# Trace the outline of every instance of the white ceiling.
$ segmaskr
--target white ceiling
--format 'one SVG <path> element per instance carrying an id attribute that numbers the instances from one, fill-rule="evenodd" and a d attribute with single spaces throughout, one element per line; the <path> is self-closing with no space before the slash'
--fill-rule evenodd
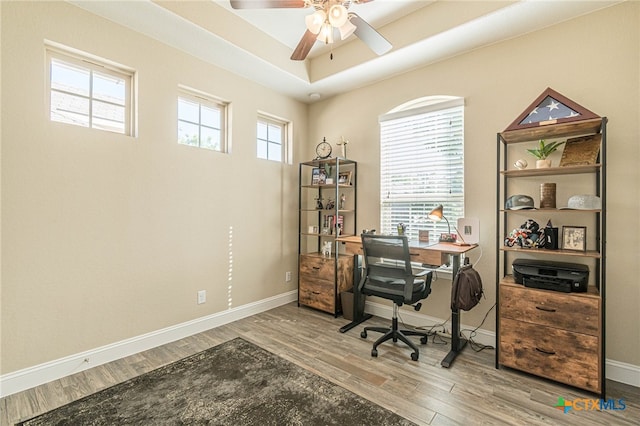
<path id="1" fill-rule="evenodd" d="M 305 31 L 304 18 L 314 9 L 270 9 L 232 10 L 227 0 L 169 1 L 88 1 L 68 0 L 73 4 L 177 48 L 204 60 L 304 102 L 311 102 L 310 94 L 317 93 L 322 99 L 384 79 L 388 77 L 484 46 L 540 29 L 619 3 L 625 0 L 580 0 L 466 1 L 440 0 L 377 0 L 362 4 L 352 4 L 349 10 L 358 14 L 393 44 L 393 50 L 382 56 L 377 56 L 354 35 L 329 47 L 318 41 L 305 61 L 291 61 L 289 57 Z M 333 61 L 328 57 L 333 51 Z"/>

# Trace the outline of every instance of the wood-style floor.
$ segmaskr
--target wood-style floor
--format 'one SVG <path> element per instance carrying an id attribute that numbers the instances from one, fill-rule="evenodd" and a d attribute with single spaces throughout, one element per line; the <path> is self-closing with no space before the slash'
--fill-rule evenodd
<path id="1" fill-rule="evenodd" d="M 403 416 L 419 425 L 493 425 L 500 424 L 523 425 L 640 425 L 640 389 L 610 381 L 607 385 L 607 399 L 624 400 L 625 410 L 572 410 L 566 414 L 554 407 L 562 396 L 565 400 L 598 399 L 594 395 L 504 368 L 494 369 L 494 350 L 475 352 L 469 345 L 448 369 L 440 367 L 440 362 L 448 350 L 446 341 L 437 336 L 421 347 L 419 361 L 410 361 L 410 351 L 402 344 L 385 343 L 380 347 L 377 359 L 370 356 L 372 343 L 379 333 L 370 333 L 366 340 L 360 337 L 361 325 L 343 334 L 337 330 L 349 321 L 292 304 L 287 305 L 138 354 L 0 399 L 0 424 L 9 425 L 47 411 L 97 391 L 239 336 Z M 388 325 L 388 320 L 373 317 L 365 325 Z"/>

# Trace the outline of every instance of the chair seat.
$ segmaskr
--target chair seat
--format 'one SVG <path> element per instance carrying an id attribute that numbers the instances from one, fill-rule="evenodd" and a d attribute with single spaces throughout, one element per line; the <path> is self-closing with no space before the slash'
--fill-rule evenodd
<path id="1" fill-rule="evenodd" d="M 406 280 L 375 276 L 370 276 L 364 287 L 365 291 L 381 291 L 386 294 L 403 295 Z M 413 292 L 420 292 L 424 287 L 425 282 L 424 278 L 416 278 L 413 282 Z"/>

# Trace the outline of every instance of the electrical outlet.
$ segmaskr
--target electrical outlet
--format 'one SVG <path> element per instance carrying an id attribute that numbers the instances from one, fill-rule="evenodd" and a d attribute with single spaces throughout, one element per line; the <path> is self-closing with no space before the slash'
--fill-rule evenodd
<path id="1" fill-rule="evenodd" d="M 291 271 L 287 271 L 285 274 L 285 280 L 286 282 L 290 282 L 292 279 L 292 275 Z"/>
<path id="2" fill-rule="evenodd" d="M 197 292 L 197 304 L 202 304 L 206 302 L 206 290 L 201 290 Z"/>

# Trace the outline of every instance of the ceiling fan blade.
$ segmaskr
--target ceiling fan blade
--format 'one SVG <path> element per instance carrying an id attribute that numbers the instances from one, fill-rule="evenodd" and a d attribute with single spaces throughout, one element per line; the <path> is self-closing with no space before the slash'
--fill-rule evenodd
<path id="1" fill-rule="evenodd" d="M 293 60 L 304 60 L 307 56 L 312 47 L 316 40 L 317 35 L 308 30 L 307 29 L 302 38 L 296 47 L 290 59 Z"/>
<path id="2" fill-rule="evenodd" d="M 391 43 L 365 21 L 356 14 L 351 12 L 351 23 L 357 27 L 354 33 L 360 39 L 372 50 L 378 55 L 382 55 L 390 50 L 392 47 Z"/>
<path id="3" fill-rule="evenodd" d="M 230 0 L 230 4 L 233 9 L 248 9 L 271 8 L 304 8 L 306 5 L 304 0 Z"/>

